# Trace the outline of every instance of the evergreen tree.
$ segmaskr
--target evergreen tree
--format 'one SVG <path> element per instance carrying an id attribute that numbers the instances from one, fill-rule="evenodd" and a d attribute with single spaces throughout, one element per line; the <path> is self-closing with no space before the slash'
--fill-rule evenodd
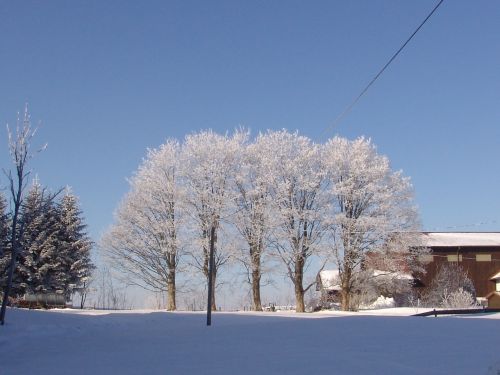
<path id="1" fill-rule="evenodd" d="M 23 233 L 21 244 L 21 252 L 19 255 L 19 284 L 17 288 L 17 294 L 44 292 L 54 292 L 62 290 L 58 281 L 58 270 L 60 263 L 58 258 L 57 239 L 57 224 L 58 220 L 56 207 L 51 196 L 46 193 L 46 192 L 36 180 L 28 193 L 24 204 L 22 208 L 21 221 L 21 229 Z"/>
<path id="2" fill-rule="evenodd" d="M 14 295 L 22 295 L 26 293 L 60 293 L 69 299 L 74 291 L 81 287 L 89 278 L 93 268 L 90 256 L 92 243 L 85 231 L 86 226 L 83 221 L 77 198 L 68 191 L 59 202 L 54 202 L 54 195 L 48 193 L 36 180 L 27 195 L 21 213 L 21 229 L 23 233 L 19 258 L 19 268 L 14 281 Z"/>
<path id="3" fill-rule="evenodd" d="M 68 299 L 73 292 L 83 287 L 90 277 L 94 267 L 91 260 L 91 250 L 93 244 L 86 232 L 86 226 L 82 217 L 82 212 L 79 207 L 78 199 L 67 189 L 58 207 L 58 235 L 57 244 L 59 251 L 59 258 L 60 266 L 58 274 L 59 283 Z"/>

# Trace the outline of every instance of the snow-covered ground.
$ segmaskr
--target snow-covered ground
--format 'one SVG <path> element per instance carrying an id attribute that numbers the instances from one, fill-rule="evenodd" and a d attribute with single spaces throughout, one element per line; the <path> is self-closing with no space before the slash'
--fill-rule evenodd
<path id="1" fill-rule="evenodd" d="M 206 327 L 204 313 L 174 313 L 143 311 L 111 312 L 66 310 L 60 311 L 31 311 L 14 309 L 8 311 L 6 326 L 0 327 L 0 375 L 29 374 L 219 374 L 438 374 L 496 374 L 500 369 L 500 355 L 498 343 L 500 336 L 500 321 L 495 319 L 443 317 L 429 318 L 388 315 L 406 315 L 414 313 L 414 309 L 402 310 L 395 309 L 377 310 L 380 316 L 351 313 L 327 312 L 311 314 L 277 313 L 217 313 L 213 315 L 213 327 Z M 500 314 L 492 314 L 488 318 L 500 318 Z"/>

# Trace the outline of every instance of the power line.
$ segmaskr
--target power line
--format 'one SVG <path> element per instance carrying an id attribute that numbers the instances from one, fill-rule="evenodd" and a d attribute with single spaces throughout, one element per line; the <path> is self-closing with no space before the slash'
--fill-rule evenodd
<path id="1" fill-rule="evenodd" d="M 444 0 L 440 0 L 436 6 L 432 10 L 409 37 L 392 56 L 388 61 L 378 72 L 372 79 L 364 88 L 361 92 L 346 108 L 343 112 L 338 115 L 334 122 L 323 131 L 322 136 L 327 132 L 331 130 L 337 126 L 344 117 L 348 114 L 361 98 L 396 58 L 400 53 L 436 11 L 440 6 Z"/>
<path id="2" fill-rule="evenodd" d="M 457 229 L 464 228 L 473 227 L 477 227 L 487 225 L 496 224 L 499 222 L 496 220 L 488 220 L 490 221 L 485 221 L 467 224 L 455 225 L 451 226 L 437 227 L 432 228 L 425 231 L 432 231 Z"/>

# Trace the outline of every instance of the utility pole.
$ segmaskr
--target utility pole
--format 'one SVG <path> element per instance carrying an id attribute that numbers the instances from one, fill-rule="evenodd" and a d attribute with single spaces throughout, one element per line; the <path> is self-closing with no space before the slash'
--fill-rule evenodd
<path id="1" fill-rule="evenodd" d="M 211 229 L 210 238 L 209 261 L 208 285 L 207 319 L 207 326 L 211 326 L 211 318 L 212 308 L 211 299 L 213 291 L 214 286 L 213 285 L 214 261 L 214 248 L 215 238 L 214 240 L 215 234 L 215 225 L 212 224 Z"/>

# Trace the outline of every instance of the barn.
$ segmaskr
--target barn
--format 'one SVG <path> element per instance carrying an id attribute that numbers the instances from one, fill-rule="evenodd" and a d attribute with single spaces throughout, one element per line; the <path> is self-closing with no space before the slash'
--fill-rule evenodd
<path id="1" fill-rule="evenodd" d="M 428 286 L 436 274 L 439 268 L 443 263 L 452 262 L 458 263 L 467 273 L 474 285 L 476 292 L 478 298 L 484 300 L 488 299 L 498 301 L 500 289 L 500 232 L 422 232 L 422 245 L 428 247 L 431 251 L 426 257 L 426 274 L 419 277 L 423 287 Z"/>

